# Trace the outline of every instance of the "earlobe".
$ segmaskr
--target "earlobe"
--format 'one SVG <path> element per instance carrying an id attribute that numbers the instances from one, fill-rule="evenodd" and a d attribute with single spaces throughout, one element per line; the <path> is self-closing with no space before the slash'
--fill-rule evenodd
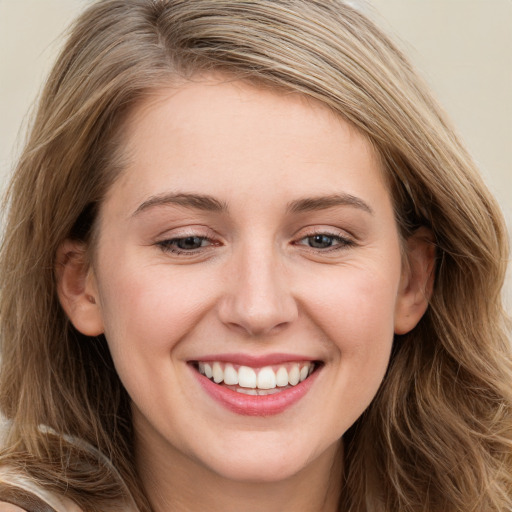
<path id="1" fill-rule="evenodd" d="M 103 333 L 103 320 L 98 298 L 95 277 L 86 260 L 86 251 L 84 245 L 75 241 L 67 240 L 62 243 L 57 252 L 56 265 L 55 269 L 56 275 L 58 296 L 61 304 L 68 317 L 76 329 L 87 336 L 97 336 Z"/>
<path id="2" fill-rule="evenodd" d="M 429 229 L 422 227 L 415 231 L 406 241 L 406 261 L 404 262 L 401 281 L 395 309 L 395 334 L 405 334 L 414 328 L 427 310 L 429 301 L 433 291 L 435 272 L 435 260 L 436 252 L 433 234 Z"/>

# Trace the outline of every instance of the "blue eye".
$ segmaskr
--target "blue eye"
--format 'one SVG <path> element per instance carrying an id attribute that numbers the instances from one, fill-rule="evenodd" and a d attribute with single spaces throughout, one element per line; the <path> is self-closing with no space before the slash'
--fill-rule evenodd
<path id="1" fill-rule="evenodd" d="M 317 249 L 323 249 L 331 247 L 335 244 L 336 241 L 334 236 L 327 235 L 323 234 L 320 234 L 307 237 L 307 241 L 310 247 Z"/>
<path id="2" fill-rule="evenodd" d="M 351 239 L 337 235 L 326 233 L 317 233 L 315 234 L 309 235 L 299 240 L 297 244 L 303 245 L 315 250 L 333 250 L 342 249 L 354 245 L 354 243 Z"/>
<path id="3" fill-rule="evenodd" d="M 177 253 L 193 252 L 202 248 L 209 246 L 212 242 L 208 238 L 199 236 L 186 236 L 188 237 L 176 238 L 162 241 L 158 243 L 161 248 L 166 251 Z"/>
<path id="4" fill-rule="evenodd" d="M 203 246 L 203 244 L 206 240 L 204 238 L 196 236 L 188 236 L 190 237 L 181 238 L 174 240 L 176 247 L 182 250 L 192 250 L 197 249 Z"/>

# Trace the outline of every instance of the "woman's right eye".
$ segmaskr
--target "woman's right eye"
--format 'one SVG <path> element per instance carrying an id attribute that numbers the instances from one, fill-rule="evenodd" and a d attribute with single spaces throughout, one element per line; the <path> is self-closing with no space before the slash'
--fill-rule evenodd
<path id="1" fill-rule="evenodd" d="M 189 236 L 169 239 L 158 242 L 157 244 L 163 251 L 179 254 L 187 253 L 189 254 L 194 253 L 205 247 L 213 245 L 213 241 L 206 237 L 191 235 L 193 236 Z"/>

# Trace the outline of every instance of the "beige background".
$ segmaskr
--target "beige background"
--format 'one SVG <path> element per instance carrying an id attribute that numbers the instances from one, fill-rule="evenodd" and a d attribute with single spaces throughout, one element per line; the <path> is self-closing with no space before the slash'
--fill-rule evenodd
<path id="1" fill-rule="evenodd" d="M 431 85 L 480 165 L 486 181 L 501 203 L 511 232 L 512 221 L 512 0 L 347 0 L 374 16 L 384 28 L 396 34 L 401 44 Z M 87 4 L 89 0 L 0 0 L 0 184 L 4 183 L 19 149 L 28 112 L 62 40 L 61 35 L 69 21 Z M 512 284 L 508 284 L 506 295 L 507 308 L 512 312 Z"/>

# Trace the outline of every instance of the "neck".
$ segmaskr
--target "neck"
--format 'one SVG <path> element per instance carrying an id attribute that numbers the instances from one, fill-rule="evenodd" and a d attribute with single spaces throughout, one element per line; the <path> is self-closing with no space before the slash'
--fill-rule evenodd
<path id="1" fill-rule="evenodd" d="M 155 512 L 197 512 L 207 510 L 211 512 L 223 512 L 227 510 L 240 510 L 255 512 L 337 512 L 342 478 L 342 443 L 333 446 L 295 474 L 285 479 L 276 481 L 239 481 L 225 478 L 196 461 L 192 460 L 163 440 L 159 443 L 149 442 L 148 435 L 136 437 L 136 459 L 143 486 Z"/>

